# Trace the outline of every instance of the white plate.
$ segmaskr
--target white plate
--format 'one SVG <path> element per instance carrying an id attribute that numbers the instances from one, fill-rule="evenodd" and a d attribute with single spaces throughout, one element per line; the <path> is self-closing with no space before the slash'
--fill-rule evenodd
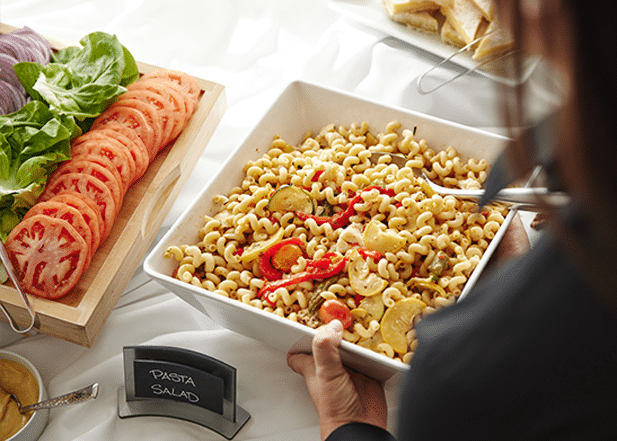
<path id="1" fill-rule="evenodd" d="M 512 86 L 527 80 L 540 61 L 538 57 L 530 57 L 525 59 L 525 63 L 520 80 L 490 71 L 491 62 L 481 67 L 482 62 L 471 58 L 472 52 L 466 51 L 457 54 L 459 49 L 442 41 L 439 35 L 420 32 L 412 29 L 402 24 L 395 22 L 389 18 L 380 0 L 329 0 L 328 5 L 333 10 L 364 25 L 401 40 L 423 50 L 438 56 L 445 60 L 453 57 L 449 61 L 463 67 L 469 71 L 474 71 L 481 74 L 494 81 Z"/>
<path id="2" fill-rule="evenodd" d="M 324 126 L 331 123 L 348 125 L 365 121 L 375 130 L 382 130 L 389 121 L 398 120 L 405 127 L 416 127 L 416 138 L 425 138 L 433 150 L 441 150 L 451 145 L 464 156 L 493 160 L 500 151 L 506 138 L 401 108 L 390 107 L 343 92 L 304 82 L 298 81 L 289 85 L 253 130 L 231 155 L 217 175 L 213 178 L 154 248 L 144 261 L 144 270 L 148 275 L 224 327 L 268 344 L 285 352 L 293 349 L 310 353 L 310 341 L 316 330 L 289 320 L 213 293 L 173 278 L 172 273 L 177 266 L 175 260 L 163 258 L 164 251 L 170 246 L 199 243 L 198 230 L 204 225 L 203 215 L 215 215 L 219 207 L 212 202 L 213 195 L 227 195 L 233 187 L 239 186 L 244 176 L 243 167 L 246 162 L 257 159 L 266 153 L 275 134 L 292 144 L 298 144 L 307 130 L 312 130 L 316 133 Z M 344 341 L 342 345 L 342 359 L 349 366 L 372 377 L 385 380 L 408 369 L 407 365 L 351 343 Z M 472 286 L 484 267 L 511 219 L 510 214 L 488 248 L 461 295 L 465 295 Z"/>

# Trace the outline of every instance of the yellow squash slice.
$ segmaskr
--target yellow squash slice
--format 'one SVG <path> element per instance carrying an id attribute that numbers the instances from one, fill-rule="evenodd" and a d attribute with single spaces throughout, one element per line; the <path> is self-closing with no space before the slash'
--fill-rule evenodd
<path id="1" fill-rule="evenodd" d="M 371 297 L 366 297 L 359 302 L 358 308 L 365 310 L 369 316 L 370 320 L 375 320 L 379 321 L 383 315 L 385 307 L 381 296 L 369 296 Z"/>
<path id="2" fill-rule="evenodd" d="M 387 231 L 382 231 L 380 221 L 372 220 L 366 226 L 363 235 L 363 241 L 366 248 L 377 251 L 383 255 L 387 252 L 397 253 L 406 243 L 406 239 L 397 234 L 393 230 Z"/>
<path id="3" fill-rule="evenodd" d="M 381 321 L 381 334 L 384 341 L 392 346 L 395 351 L 400 354 L 406 353 L 408 348 L 408 342 L 406 337 L 406 333 L 411 330 L 413 318 L 426 307 L 425 303 L 413 297 L 409 297 L 396 302 L 393 306 L 387 309 Z"/>
<path id="4" fill-rule="evenodd" d="M 385 279 L 381 278 L 378 274 L 371 272 L 368 264 L 356 249 L 354 250 L 350 256 L 350 260 L 348 270 L 351 288 L 357 293 L 366 297 L 372 296 L 380 293 L 384 290 L 388 283 Z"/>

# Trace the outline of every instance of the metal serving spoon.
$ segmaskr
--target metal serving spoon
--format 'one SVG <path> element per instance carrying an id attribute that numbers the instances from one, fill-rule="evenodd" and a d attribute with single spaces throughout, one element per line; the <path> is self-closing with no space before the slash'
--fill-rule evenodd
<path id="1" fill-rule="evenodd" d="M 567 194 L 559 192 L 551 192 L 545 187 L 519 187 L 515 188 L 507 188 L 500 190 L 492 200 L 497 201 L 528 206 L 533 206 L 537 205 L 539 200 L 545 201 L 552 206 L 561 206 L 569 203 L 570 199 Z M 439 194 L 478 199 L 482 197 L 485 191 L 484 189 L 454 189 L 441 186 L 433 182 L 426 176 L 422 170 L 414 168 L 414 172 L 417 177 L 422 177 L 435 192 Z M 408 160 L 404 155 L 382 152 L 372 152 L 369 160 L 373 163 L 378 163 L 380 158 L 386 155 L 392 160 L 390 161 L 400 167 L 404 167 Z"/>
<path id="2" fill-rule="evenodd" d="M 57 397 L 30 405 L 22 406 L 18 398 L 13 394 L 10 395 L 16 402 L 20 414 L 25 414 L 31 411 L 48 408 L 53 408 L 64 405 L 73 404 L 97 398 L 99 386 L 97 382 L 89 386 Z"/>

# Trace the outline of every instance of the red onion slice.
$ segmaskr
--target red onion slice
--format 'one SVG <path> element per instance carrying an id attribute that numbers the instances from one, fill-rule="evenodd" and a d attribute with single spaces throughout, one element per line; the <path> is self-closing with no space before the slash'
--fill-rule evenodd
<path id="1" fill-rule="evenodd" d="M 44 65 L 49 64 L 51 57 L 51 47 L 48 41 L 27 26 L 7 34 L 0 35 L 0 108 L 1 114 L 8 114 L 20 109 L 30 98 L 21 84 L 13 68 L 14 64 L 21 62 L 34 62 Z"/>
<path id="2" fill-rule="evenodd" d="M 22 108 L 28 101 L 26 94 L 25 94 L 13 85 L 0 79 L 0 114 L 10 114 Z"/>

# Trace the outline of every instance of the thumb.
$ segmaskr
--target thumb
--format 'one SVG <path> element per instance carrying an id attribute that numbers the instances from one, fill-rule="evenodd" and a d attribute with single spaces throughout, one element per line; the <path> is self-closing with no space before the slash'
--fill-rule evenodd
<path id="1" fill-rule="evenodd" d="M 339 320 L 333 320 L 325 326 L 321 328 L 313 339 L 312 344 L 312 349 L 316 370 L 326 377 L 331 378 L 341 375 L 345 373 L 340 357 L 338 347 L 342 341 L 343 331 L 343 326 Z"/>
<path id="2" fill-rule="evenodd" d="M 305 377 L 309 376 L 314 375 L 315 369 L 314 360 L 309 354 L 299 353 L 287 353 L 287 363 L 290 368 L 295 372 Z"/>

